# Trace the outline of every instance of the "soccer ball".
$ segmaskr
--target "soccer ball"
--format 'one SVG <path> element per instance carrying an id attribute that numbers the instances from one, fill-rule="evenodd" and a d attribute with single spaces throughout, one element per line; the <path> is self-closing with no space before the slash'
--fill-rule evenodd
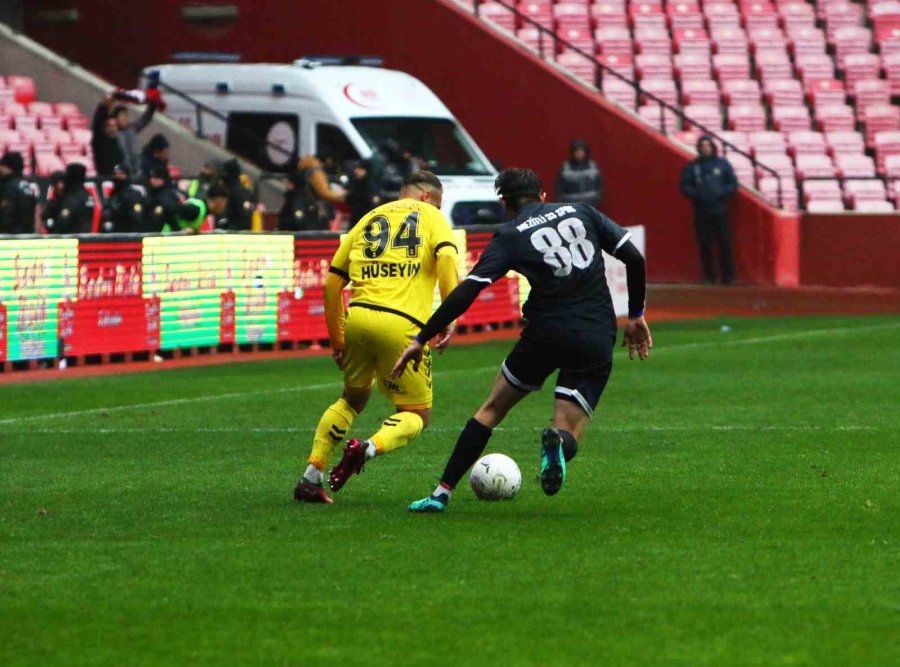
<path id="1" fill-rule="evenodd" d="M 484 500 L 499 500 L 512 499 L 520 488 L 522 477 L 518 466 L 513 459 L 503 454 L 495 453 L 483 457 L 474 464 L 469 479 L 473 491 L 478 498 Z"/>

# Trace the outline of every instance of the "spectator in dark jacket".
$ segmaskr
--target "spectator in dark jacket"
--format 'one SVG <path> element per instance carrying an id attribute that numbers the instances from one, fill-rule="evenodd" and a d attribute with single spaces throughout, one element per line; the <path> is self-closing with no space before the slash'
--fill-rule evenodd
<path id="1" fill-rule="evenodd" d="M 168 172 L 168 168 L 170 156 L 170 144 L 164 135 L 158 133 L 153 135 L 143 149 L 140 157 L 141 171 L 145 178 L 149 178 L 150 172 L 156 167 L 164 167 Z"/>
<path id="2" fill-rule="evenodd" d="M 54 191 L 54 198 L 48 201 L 41 215 L 49 234 L 66 234 L 89 233 L 92 227 L 94 210 L 94 200 L 84 187 L 86 168 L 81 163 L 73 163 L 66 166 L 63 188 L 61 192 Z"/>
<path id="3" fill-rule="evenodd" d="M 284 200 L 278 216 L 278 229 L 284 231 L 303 231 L 309 229 L 310 222 L 319 218 L 317 208 L 308 191 L 306 181 L 302 172 L 295 171 L 288 174 L 284 182 L 285 188 Z"/>
<path id="4" fill-rule="evenodd" d="M 599 207 L 603 196 L 604 183 L 601 171 L 592 159 L 589 145 L 583 139 L 574 139 L 570 145 L 569 157 L 560 167 L 556 181 L 556 201 L 571 203 L 583 203 L 595 207 Z"/>
<path id="5" fill-rule="evenodd" d="M 96 173 L 100 175 L 107 176 L 111 174 L 114 166 L 122 162 L 123 154 L 119 141 L 119 126 L 117 120 L 111 113 L 112 98 L 108 96 L 95 108 L 92 125 L 92 138 L 91 142 Z"/>
<path id="6" fill-rule="evenodd" d="M 701 255 L 702 268 L 706 282 L 713 284 L 716 280 L 716 270 L 713 258 L 713 244 L 718 246 L 720 277 L 724 284 L 731 284 L 733 280 L 733 266 L 731 236 L 726 203 L 737 191 L 738 183 L 732 167 L 727 160 L 717 156 L 717 148 L 710 135 L 702 135 L 697 144 L 698 157 L 683 167 L 680 182 L 681 193 L 693 201 L 695 211 L 694 222 Z"/>
<path id="7" fill-rule="evenodd" d="M 373 185 L 370 160 L 360 160 L 354 165 L 347 191 L 346 201 L 350 208 L 351 226 L 356 224 L 367 213 L 380 204 L 381 200 Z"/>
<path id="8" fill-rule="evenodd" d="M 178 192 L 172 184 L 167 167 L 163 165 L 155 165 L 148 173 L 148 191 L 144 207 L 144 220 L 142 232 L 158 233 L 166 229 L 179 229 L 176 218 L 181 201 Z"/>
<path id="9" fill-rule="evenodd" d="M 106 200 L 102 215 L 102 228 L 104 232 L 132 233 L 142 231 L 144 215 L 144 197 L 140 190 L 132 184 L 130 173 L 125 165 L 115 165 L 113 172 L 113 191 Z"/>
<path id="10" fill-rule="evenodd" d="M 253 192 L 243 184 L 240 164 L 235 158 L 224 163 L 222 167 L 222 182 L 229 194 L 228 203 L 224 217 L 217 218 L 217 229 L 240 230 L 247 230 L 251 229 L 252 216 L 255 206 Z"/>
<path id="11" fill-rule="evenodd" d="M 23 179 L 24 160 L 21 154 L 17 152 L 8 152 L 0 160 L 0 234 L 28 234 L 35 233 L 35 212 L 37 201 L 30 183 Z"/>
<path id="12" fill-rule="evenodd" d="M 379 197 L 383 203 L 397 200 L 404 178 L 415 169 L 408 155 L 408 151 L 405 151 L 395 139 L 389 138 L 381 142 L 375 157 L 378 167 L 375 179 Z"/>

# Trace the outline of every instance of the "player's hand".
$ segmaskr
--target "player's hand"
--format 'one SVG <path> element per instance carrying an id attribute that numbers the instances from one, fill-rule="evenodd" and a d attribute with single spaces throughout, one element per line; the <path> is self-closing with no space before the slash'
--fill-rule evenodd
<path id="1" fill-rule="evenodd" d="M 441 332 L 432 346 L 432 349 L 436 350 L 440 354 L 447 348 L 450 343 L 452 337 L 455 332 L 455 328 L 453 324 L 449 325 Z"/>
<path id="2" fill-rule="evenodd" d="M 652 338 L 648 325 L 643 317 L 633 319 L 629 319 L 625 327 L 622 346 L 628 348 L 629 358 L 633 360 L 636 353 L 641 361 L 648 358 L 653 345 Z"/>
<path id="3" fill-rule="evenodd" d="M 343 370 L 344 366 L 343 363 L 344 349 L 333 349 L 332 353 L 332 357 L 339 369 Z"/>
<path id="4" fill-rule="evenodd" d="M 405 350 L 394 366 L 391 373 L 391 377 L 395 379 L 400 377 L 411 360 L 413 364 L 413 370 L 417 372 L 423 356 L 423 345 L 414 339 Z"/>

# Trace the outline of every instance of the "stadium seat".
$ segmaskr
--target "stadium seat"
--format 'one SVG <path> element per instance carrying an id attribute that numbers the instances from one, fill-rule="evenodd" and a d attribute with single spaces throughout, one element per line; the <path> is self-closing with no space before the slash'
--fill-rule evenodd
<path id="1" fill-rule="evenodd" d="M 657 129 L 662 132 L 669 133 L 679 131 L 681 127 L 680 119 L 675 112 L 662 106 L 661 104 L 651 103 L 640 107 L 638 112 L 643 120 Z"/>
<path id="2" fill-rule="evenodd" d="M 859 155 L 864 153 L 866 144 L 863 135 L 856 131 L 834 131 L 824 133 L 830 154 L 835 157 L 842 154 L 853 155 Z"/>
<path id="3" fill-rule="evenodd" d="M 824 105 L 815 107 L 815 115 L 816 123 L 819 129 L 826 132 L 836 130 L 851 130 L 855 128 L 855 120 L 853 110 L 849 105 L 843 104 L 835 104 L 831 105 Z"/>
<path id="4" fill-rule="evenodd" d="M 711 4 L 704 3 L 703 10 L 707 23 L 712 31 L 714 26 L 740 26 L 740 14 L 737 5 L 731 2 Z"/>
<path id="5" fill-rule="evenodd" d="M 889 104 L 876 104 L 861 107 L 859 111 L 861 121 L 864 125 L 867 144 L 873 143 L 876 134 L 883 131 L 900 130 L 900 108 Z"/>
<path id="6" fill-rule="evenodd" d="M 858 109 L 871 105 L 885 105 L 890 104 L 891 90 L 888 82 L 881 79 L 864 79 L 856 81 L 851 93 L 855 99 Z"/>
<path id="7" fill-rule="evenodd" d="M 749 47 L 746 34 L 739 25 L 725 25 L 714 28 L 711 28 L 711 39 L 715 53 L 721 54 L 747 55 Z"/>
<path id="8" fill-rule="evenodd" d="M 606 2 L 602 2 L 591 6 L 590 11 L 591 17 L 598 31 L 607 28 L 620 28 L 627 29 L 629 24 L 626 12 L 624 6 L 616 3 Z"/>
<path id="9" fill-rule="evenodd" d="M 627 28 L 613 27 L 607 27 L 599 29 L 595 33 L 595 40 L 600 54 L 605 55 L 626 55 L 631 56 L 633 52 L 633 46 L 631 34 Z"/>
<path id="10" fill-rule="evenodd" d="M 712 79 L 712 70 L 710 58 L 704 55 L 689 53 L 681 53 L 673 56 L 674 69 L 677 76 L 682 82 L 689 79 L 697 79 L 708 80 Z"/>
<path id="11" fill-rule="evenodd" d="M 635 30 L 641 28 L 655 28 L 666 29 L 666 18 L 663 12 L 661 5 L 655 3 L 645 2 L 637 2 L 631 4 L 629 10 L 629 14 L 632 26 Z"/>
<path id="12" fill-rule="evenodd" d="M 787 47 L 787 41 L 784 35 L 779 28 L 770 28 L 759 28 L 748 32 L 749 41 L 752 52 L 756 53 L 768 51 L 785 51 Z"/>
<path id="13" fill-rule="evenodd" d="M 762 178 L 773 175 L 767 169 L 775 171 L 781 178 L 793 179 L 795 175 L 794 172 L 794 165 L 790 157 L 782 153 L 765 153 L 754 155 L 758 165 L 756 172 L 757 178 Z"/>
<path id="14" fill-rule="evenodd" d="M 751 146 L 746 132 L 740 131 L 724 131 L 717 134 L 722 141 L 716 141 L 718 147 L 721 154 L 726 155 L 735 148 L 747 154 L 751 154 Z M 734 148 L 730 148 L 723 143 L 726 142 Z"/>
<path id="15" fill-rule="evenodd" d="M 740 80 L 739 79 L 722 81 L 722 87 L 723 97 L 727 105 L 740 105 L 751 104 L 756 105 L 760 104 L 761 98 L 761 93 L 758 81 L 750 79 L 746 80 Z"/>
<path id="16" fill-rule="evenodd" d="M 810 213 L 843 213 L 845 209 L 843 202 L 839 199 L 817 199 L 809 201 L 806 205 L 806 210 Z"/>
<path id="17" fill-rule="evenodd" d="M 886 201 L 887 195 L 884 183 L 879 179 L 871 179 L 867 180 L 848 180 L 844 182 L 843 187 L 846 201 L 855 209 L 861 201 Z"/>
<path id="18" fill-rule="evenodd" d="M 732 130 L 748 132 L 753 131 L 762 131 L 766 129 L 766 116 L 764 108 L 758 104 L 739 104 L 728 107 L 728 125 Z"/>
<path id="19" fill-rule="evenodd" d="M 536 29 L 534 23 L 549 30 L 554 30 L 554 23 L 551 8 L 551 3 L 547 1 L 531 2 L 520 3 L 518 7 L 519 12 L 526 18 L 533 23 L 523 22 L 523 29 Z"/>
<path id="20" fill-rule="evenodd" d="M 638 53 L 643 54 L 671 55 L 672 43 L 667 30 L 655 28 L 643 28 L 635 31 L 634 36 L 634 42 Z"/>
<path id="21" fill-rule="evenodd" d="M 814 177 L 819 178 L 823 177 L 832 178 L 836 175 L 836 169 L 830 157 L 824 154 L 818 155 L 808 155 L 802 154 L 797 156 L 795 161 L 796 167 L 796 175 L 798 179 L 802 179 Z"/>
<path id="22" fill-rule="evenodd" d="M 810 119 L 808 111 L 805 106 L 789 106 L 776 106 L 772 108 L 772 117 L 773 127 L 782 132 L 789 132 L 793 130 L 806 130 L 810 129 Z"/>
<path id="23" fill-rule="evenodd" d="M 854 210 L 859 213 L 894 213 L 896 210 L 894 204 L 889 201 L 875 200 L 862 200 L 855 203 Z"/>
<path id="24" fill-rule="evenodd" d="M 754 187 L 756 180 L 753 165 L 750 159 L 739 154 L 734 153 L 730 153 L 727 158 L 732 167 L 739 182 L 740 183 L 749 187 Z"/>
<path id="25" fill-rule="evenodd" d="M 692 29 L 702 29 L 704 26 L 704 18 L 697 3 L 691 2 L 677 2 L 667 4 L 667 11 L 670 25 L 673 31 L 677 30 Z"/>
<path id="26" fill-rule="evenodd" d="M 765 52 L 757 55 L 755 59 L 756 69 L 757 75 L 762 78 L 765 83 L 777 80 L 793 80 L 794 68 L 787 54 L 774 52 Z"/>
<path id="27" fill-rule="evenodd" d="M 602 82 L 602 92 L 606 98 L 630 109 L 634 109 L 637 101 L 637 95 L 634 87 L 628 83 L 609 76 L 604 76 Z"/>
<path id="28" fill-rule="evenodd" d="M 803 191 L 803 196 L 806 203 L 815 199 L 835 200 L 843 201 L 843 194 L 838 180 L 811 180 L 807 181 L 801 180 L 800 185 Z"/>
<path id="29" fill-rule="evenodd" d="M 695 53 L 709 57 L 712 48 L 710 39 L 704 29 L 685 29 L 674 31 L 673 38 L 673 43 L 675 50 L 679 53 Z"/>
<path id="30" fill-rule="evenodd" d="M 784 134 L 780 132 L 768 131 L 760 131 L 748 133 L 748 139 L 753 149 L 754 155 L 777 153 L 785 154 L 787 148 Z"/>
<path id="31" fill-rule="evenodd" d="M 786 2 L 778 5 L 778 11 L 787 30 L 795 26 L 799 27 L 813 26 L 816 20 L 815 11 L 812 5 L 806 2 Z"/>
<path id="32" fill-rule="evenodd" d="M 682 81 L 682 104 L 719 105 L 721 96 L 718 85 L 715 81 L 708 79 L 687 79 Z"/>
<path id="33" fill-rule="evenodd" d="M 687 118 L 703 126 L 697 128 L 704 131 L 708 129 L 716 132 L 722 129 L 722 120 L 719 108 L 716 106 L 708 105 L 692 104 L 684 107 L 683 110 Z M 691 129 L 689 126 L 684 129 Z"/>
<path id="34" fill-rule="evenodd" d="M 13 91 L 15 101 L 21 104 L 27 104 L 36 100 L 36 89 L 34 81 L 31 77 L 23 76 L 13 75 L 6 77 L 6 87 Z"/>
<path id="35" fill-rule="evenodd" d="M 870 157 L 865 155 L 855 154 L 838 154 L 834 157 L 839 176 L 844 177 L 876 177 L 875 161 Z"/>
<path id="36" fill-rule="evenodd" d="M 793 131 L 788 133 L 788 152 L 795 157 L 802 155 L 824 155 L 828 152 L 824 134 L 818 132 L 803 130 Z"/>
<path id="37" fill-rule="evenodd" d="M 678 92 L 674 81 L 670 79 L 647 79 L 641 82 L 641 88 L 655 97 L 670 105 L 675 106 L 678 104 Z M 644 106 L 651 104 L 655 101 L 643 96 L 641 102 Z"/>
<path id="38" fill-rule="evenodd" d="M 876 79 L 880 77 L 881 67 L 881 61 L 878 55 L 867 53 L 854 53 L 844 57 L 842 61 L 842 67 L 848 88 L 852 90 L 856 81 L 866 79 Z"/>
<path id="39" fill-rule="evenodd" d="M 823 31 L 811 25 L 807 25 L 796 27 L 787 26 L 788 44 L 789 49 L 794 55 L 809 54 L 821 54 L 826 52 L 826 39 Z"/>
<path id="40" fill-rule="evenodd" d="M 589 31 L 591 22 L 589 8 L 584 4 L 572 2 L 564 2 L 562 3 L 553 5 L 552 10 L 553 16 L 557 24 L 557 30 L 561 31 L 571 29 Z"/>
<path id="41" fill-rule="evenodd" d="M 798 80 L 791 78 L 789 79 L 767 80 L 764 83 L 763 94 L 766 101 L 770 106 L 798 106 L 804 104 L 804 97 L 802 85 Z"/>
<path id="42" fill-rule="evenodd" d="M 843 82 L 839 80 L 827 79 L 813 81 L 807 85 L 807 91 L 810 102 L 817 106 L 822 105 L 844 104 L 846 101 L 846 93 Z"/>
<path id="43" fill-rule="evenodd" d="M 492 22 L 500 27 L 513 32 L 516 26 L 516 17 L 514 10 L 502 4 L 495 2 L 489 2 L 479 5 L 479 16 Z"/>
<path id="44" fill-rule="evenodd" d="M 759 179 L 759 192 L 765 199 L 775 206 L 779 206 L 779 182 L 781 186 L 780 195 L 780 205 L 787 210 L 792 211 L 797 210 L 798 206 L 798 194 L 796 182 L 793 178 L 776 178 L 772 176 L 764 176 Z"/>
<path id="45" fill-rule="evenodd" d="M 807 84 L 816 80 L 836 78 L 834 64 L 830 56 L 826 54 L 802 54 L 797 56 L 796 61 L 796 66 L 802 80 Z"/>
<path id="46" fill-rule="evenodd" d="M 750 62 L 746 55 L 732 54 L 717 54 L 713 56 L 713 68 L 717 79 L 721 82 L 728 80 L 745 80 L 750 78 Z"/>
<path id="47" fill-rule="evenodd" d="M 557 64 L 564 68 L 576 76 L 588 82 L 593 84 L 595 75 L 596 67 L 594 59 L 587 57 L 575 52 L 566 52 L 557 55 Z"/>
<path id="48" fill-rule="evenodd" d="M 639 79 L 649 79 L 672 78 L 673 74 L 672 59 L 667 55 L 643 54 L 635 57 L 635 70 Z"/>

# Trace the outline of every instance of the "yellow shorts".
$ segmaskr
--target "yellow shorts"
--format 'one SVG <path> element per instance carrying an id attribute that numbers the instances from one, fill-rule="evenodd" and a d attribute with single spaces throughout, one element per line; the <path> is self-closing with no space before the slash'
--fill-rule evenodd
<path id="1" fill-rule="evenodd" d="M 432 359 L 430 350 L 426 345 L 418 373 L 413 371 L 411 363 L 398 380 L 389 377 L 394 364 L 418 332 L 420 328 L 401 316 L 360 307 L 350 307 L 348 311 L 345 327 L 344 374 L 346 387 L 351 390 L 369 390 L 376 381 L 379 389 L 394 405 L 412 409 L 424 409 L 432 407 Z"/>

